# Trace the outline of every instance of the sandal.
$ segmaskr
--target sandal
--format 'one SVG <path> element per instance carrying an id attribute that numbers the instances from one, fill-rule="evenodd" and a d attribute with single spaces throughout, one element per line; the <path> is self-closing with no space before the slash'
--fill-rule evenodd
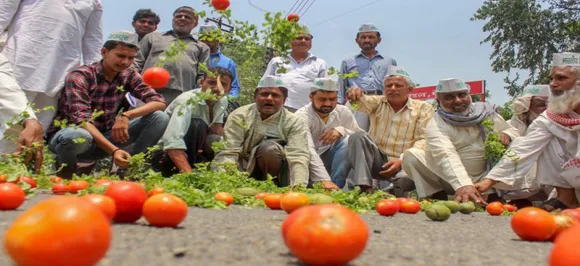
<path id="1" fill-rule="evenodd" d="M 543 209 L 544 209 L 549 212 L 551 212 L 555 210 L 561 210 L 568 209 L 568 208 L 564 203 L 559 200 L 555 198 L 553 198 L 549 200 L 543 202 Z"/>

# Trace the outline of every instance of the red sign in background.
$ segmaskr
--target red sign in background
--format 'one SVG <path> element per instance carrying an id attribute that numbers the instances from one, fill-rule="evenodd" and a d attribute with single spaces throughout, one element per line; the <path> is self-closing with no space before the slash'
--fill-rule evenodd
<path id="1" fill-rule="evenodd" d="M 418 87 L 413 89 L 409 96 L 414 99 L 422 100 L 435 99 L 435 91 L 437 86 L 428 86 L 426 87 Z M 470 87 L 470 95 L 482 95 L 482 101 L 486 100 L 484 99 L 485 86 L 485 80 L 481 80 L 477 81 L 472 81 L 466 82 Z"/>

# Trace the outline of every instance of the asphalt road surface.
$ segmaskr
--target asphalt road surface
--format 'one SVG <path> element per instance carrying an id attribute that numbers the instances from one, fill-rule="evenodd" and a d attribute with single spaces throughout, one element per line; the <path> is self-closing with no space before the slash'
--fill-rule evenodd
<path id="1" fill-rule="evenodd" d="M 186 219 L 179 229 L 166 229 L 147 226 L 143 218 L 133 225 L 114 225 L 113 243 L 106 256 L 98 265 L 229 265 L 303 265 L 286 249 L 280 234 L 280 226 L 287 214 L 282 211 L 275 211 L 267 209 L 249 209 L 237 206 L 232 206 L 225 210 L 212 210 L 197 208 L 190 208 Z M 451 265 L 504 265 L 517 266 L 547 265 L 547 260 L 552 244 L 519 241 L 510 228 L 510 217 L 492 217 L 485 213 L 475 213 L 468 215 L 457 213 L 445 222 L 432 222 L 422 213 L 412 215 L 399 213 L 393 217 L 382 217 L 372 213 L 361 215 L 367 222 L 371 231 L 370 239 L 364 253 L 350 264 L 351 266 L 376 265 L 395 265 L 399 266 L 412 265 L 446 266 Z M 0 212 L 0 236 L 3 240 L 4 232 L 17 215 L 32 204 L 50 196 L 37 195 L 15 211 Z M 0 266 L 12 265 L 4 250 L 0 247 Z"/>

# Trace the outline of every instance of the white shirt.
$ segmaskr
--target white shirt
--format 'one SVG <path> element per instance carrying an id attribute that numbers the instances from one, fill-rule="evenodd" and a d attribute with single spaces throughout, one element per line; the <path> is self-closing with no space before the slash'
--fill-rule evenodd
<path id="1" fill-rule="evenodd" d="M 8 28 L 7 41 L 2 52 L 13 65 L 16 80 L 23 90 L 44 93 L 51 97 L 57 94 L 62 88 L 65 76 L 74 68 L 81 65 L 81 56 L 84 64 L 89 64 L 99 59 L 101 48 L 103 44 L 102 20 L 102 7 L 101 0 L 1 0 L 0 5 L 0 33 Z"/>
<path id="2" fill-rule="evenodd" d="M 19 123 L 22 119 L 16 119 L 20 121 L 13 121 L 13 118 L 18 117 L 26 110 L 30 115 L 30 118 L 36 119 L 34 112 L 27 105 L 27 99 L 24 93 L 20 88 L 13 77 L 13 74 L 11 66 L 6 57 L 0 54 L 0 95 L 3 95 L 0 98 L 0 152 L 5 153 L 11 153 L 15 151 L 15 147 L 14 142 L 4 138 L 4 135 L 8 129 L 7 122 L 14 122 Z M 17 137 L 17 132 L 13 132 L 16 134 L 10 134 Z"/>
<path id="3" fill-rule="evenodd" d="M 263 76 L 270 75 L 280 76 L 286 85 L 287 83 L 288 95 L 284 106 L 286 106 L 298 109 L 306 105 L 310 102 L 309 97 L 311 86 L 316 78 L 327 76 L 328 66 L 325 61 L 309 53 L 307 58 L 303 61 L 299 63 L 290 56 L 287 56 L 284 60 L 280 57 L 275 57 L 270 61 Z M 281 74 L 275 72 L 282 67 L 286 70 L 286 73 Z"/>
<path id="4" fill-rule="evenodd" d="M 331 179 L 319 155 L 330 149 L 331 145 L 324 145 L 319 139 L 327 130 L 334 129 L 341 133 L 343 137 L 347 137 L 356 132 L 363 131 L 358 125 L 352 113 L 349 108 L 342 105 L 337 105 L 335 109 L 330 113 L 326 122 L 324 122 L 312 107 L 312 103 L 310 103 L 296 111 L 296 115 L 305 121 L 307 126 L 308 144 L 311 156 L 310 167 L 310 173 L 312 181 L 315 182 Z"/>

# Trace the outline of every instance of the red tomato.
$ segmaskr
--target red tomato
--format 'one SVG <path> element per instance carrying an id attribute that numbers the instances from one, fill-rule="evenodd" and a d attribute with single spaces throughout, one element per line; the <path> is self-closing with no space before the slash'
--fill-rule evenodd
<path id="1" fill-rule="evenodd" d="M 267 193 L 262 192 L 255 195 L 256 199 L 261 200 L 265 199 L 263 198 L 269 193 Z"/>
<path id="2" fill-rule="evenodd" d="M 159 67 L 153 67 L 146 69 L 142 77 L 144 82 L 152 87 L 152 88 L 157 89 L 162 89 L 166 87 L 169 82 L 170 78 L 170 74 L 165 68 Z"/>
<path id="3" fill-rule="evenodd" d="M 217 10 L 225 10 L 229 7 L 230 3 L 229 0 L 212 0 L 212 6 Z"/>
<path id="4" fill-rule="evenodd" d="M 323 204 L 303 207 L 305 214 L 298 213 L 299 216 L 288 226 L 286 236 L 286 245 L 295 256 L 307 265 L 344 265 L 356 258 L 361 254 L 366 246 L 369 236 L 369 229 L 366 223 L 358 214 L 346 207 L 336 204 Z"/>
<path id="5" fill-rule="evenodd" d="M 517 207 L 513 205 L 509 204 L 505 204 L 504 203 L 503 208 L 509 212 L 515 212 L 517 209 Z"/>
<path id="6" fill-rule="evenodd" d="M 114 200 L 108 196 L 96 194 L 88 194 L 90 195 L 85 195 L 81 197 L 80 198 L 87 201 L 102 211 L 105 216 L 106 216 L 108 220 L 112 220 L 116 213 L 116 206 Z"/>
<path id="7" fill-rule="evenodd" d="M 135 182 L 125 181 L 118 181 L 108 186 L 104 194 L 105 195 L 112 198 L 115 202 L 117 211 L 115 217 L 112 219 L 116 222 L 125 223 L 132 223 L 138 220 L 142 215 L 142 211 L 143 205 L 147 198 L 147 193 L 144 188 Z"/>
<path id="8" fill-rule="evenodd" d="M 283 195 L 279 194 L 269 194 L 264 197 L 264 202 L 266 206 L 273 210 L 280 210 L 281 208 L 281 202 Z"/>
<path id="9" fill-rule="evenodd" d="M 163 193 L 154 195 L 147 199 L 147 200 L 143 206 L 143 215 L 145 218 L 151 225 L 161 227 L 176 227 L 186 218 L 188 210 L 187 204 L 180 198 L 171 194 Z"/>
<path id="10" fill-rule="evenodd" d="M 308 213 L 310 209 L 308 208 L 301 208 L 293 212 L 286 218 L 282 224 L 281 228 L 282 234 L 284 241 L 286 241 L 286 238 L 288 230 L 298 218 Z"/>
<path id="11" fill-rule="evenodd" d="M 24 201 L 26 197 L 25 193 L 20 186 L 12 183 L 2 183 L 0 186 L 0 210 L 14 210 L 21 206 Z"/>
<path id="12" fill-rule="evenodd" d="M 287 20 L 293 22 L 291 21 L 295 22 L 298 22 L 299 20 L 299 15 L 295 13 L 292 13 L 288 15 Z"/>
<path id="13" fill-rule="evenodd" d="M 100 211 L 81 199 L 71 196 L 62 197 L 53 197 L 37 204 L 20 215 L 11 225 L 5 233 L 4 240 L 4 246 L 7 253 L 14 261 L 16 265 L 95 265 L 105 256 L 111 241 L 111 224 Z"/>
<path id="14" fill-rule="evenodd" d="M 148 191 L 148 197 L 151 197 L 158 194 L 164 193 L 164 189 L 161 187 L 156 187 Z"/>
<path id="15" fill-rule="evenodd" d="M 565 215 L 571 217 L 577 221 L 578 222 L 580 222 L 580 210 L 578 209 L 566 209 L 562 211 L 561 210 L 560 214 Z"/>
<path id="16" fill-rule="evenodd" d="M 307 195 L 303 193 L 295 192 L 293 192 L 288 194 L 283 197 L 280 203 L 281 208 L 288 213 L 290 213 L 297 209 L 308 205 L 309 204 L 309 200 Z"/>
<path id="17" fill-rule="evenodd" d="M 399 204 L 396 200 L 390 199 L 384 199 L 379 201 L 378 201 L 375 208 L 376 208 L 377 213 L 378 213 L 383 216 L 392 216 L 396 214 L 399 210 Z"/>
<path id="18" fill-rule="evenodd" d="M 108 186 L 113 183 L 113 181 L 105 179 L 101 179 L 97 180 L 94 184 L 94 186 Z"/>
<path id="19" fill-rule="evenodd" d="M 32 188 L 36 188 L 37 186 L 37 185 L 36 181 L 32 178 L 27 176 L 23 176 L 22 178 L 21 176 L 21 181 L 22 181 L 29 184 L 31 187 Z"/>
<path id="20" fill-rule="evenodd" d="M 549 260 L 550 266 L 563 266 L 580 265 L 580 252 L 578 252 L 578 247 L 580 247 L 580 224 L 577 224 L 561 233 L 555 241 L 550 255 Z"/>
<path id="21" fill-rule="evenodd" d="M 535 207 L 525 207 L 516 212 L 511 219 L 511 226 L 513 230 L 522 240 L 533 241 L 546 241 L 553 235 L 557 228 L 557 226 L 553 216 L 548 212 L 542 209 Z"/>
<path id="22" fill-rule="evenodd" d="M 406 198 L 396 198 L 395 201 L 396 199 L 399 204 L 400 206 L 401 204 L 402 203 L 408 201 L 410 201 L 410 199 Z"/>
<path id="23" fill-rule="evenodd" d="M 87 181 L 81 180 L 77 181 L 70 181 L 69 186 L 69 192 L 72 193 L 76 193 L 81 190 L 83 190 L 89 188 L 90 184 Z"/>
<path id="24" fill-rule="evenodd" d="M 551 241 L 553 241 L 564 231 L 568 229 L 578 222 L 573 218 L 569 216 L 558 214 L 559 215 L 554 215 L 554 219 L 556 223 L 556 230 L 550 238 Z"/>
<path id="25" fill-rule="evenodd" d="M 53 176 L 52 178 L 51 176 L 51 182 L 56 183 L 60 183 L 62 182 L 62 178 L 61 178 L 57 176 Z"/>
<path id="26" fill-rule="evenodd" d="M 0 175 L 0 183 L 5 183 L 7 180 L 7 176 L 5 175 Z"/>
<path id="27" fill-rule="evenodd" d="M 233 196 L 229 193 L 225 192 L 219 192 L 214 195 L 215 198 L 220 201 L 225 202 L 227 206 L 231 205 L 232 204 L 234 200 Z"/>
<path id="28" fill-rule="evenodd" d="M 53 183 L 52 190 L 53 194 L 59 195 L 63 195 L 68 192 L 69 192 L 69 188 L 67 184 L 61 183 L 55 183 L 54 185 Z"/>
<path id="29" fill-rule="evenodd" d="M 486 207 L 486 211 L 491 215 L 494 216 L 498 216 L 502 214 L 504 210 L 504 204 L 503 204 L 500 202 L 491 202 L 493 203 L 489 203 Z"/>
<path id="30" fill-rule="evenodd" d="M 419 202 L 412 200 L 407 200 L 400 203 L 400 211 L 404 213 L 413 214 L 415 214 L 419 212 L 421 208 L 421 204 Z"/>

